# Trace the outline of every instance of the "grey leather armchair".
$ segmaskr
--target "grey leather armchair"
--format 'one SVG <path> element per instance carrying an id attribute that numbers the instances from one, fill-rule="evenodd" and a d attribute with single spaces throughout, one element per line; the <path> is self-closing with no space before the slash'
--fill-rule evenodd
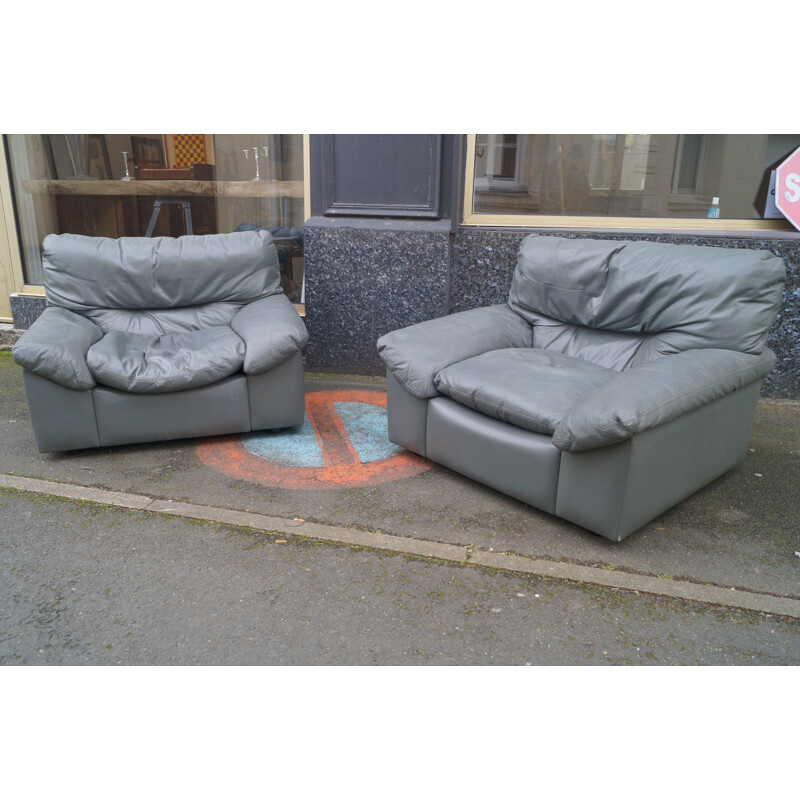
<path id="1" fill-rule="evenodd" d="M 646 242 L 606 241 L 530 235 L 522 242 L 507 304 L 465 311 L 391 332 L 378 340 L 378 351 L 387 368 L 389 438 L 395 443 L 520 500 L 617 542 L 744 459 L 762 378 L 772 369 L 776 357 L 764 344 L 780 305 L 785 272 L 783 261 L 768 252 Z"/>
<path id="2" fill-rule="evenodd" d="M 304 417 L 302 349 L 308 339 L 304 323 L 281 289 L 277 251 L 268 231 L 253 231 L 203 236 L 113 239 L 64 234 L 45 237 L 43 255 L 47 308 L 13 348 L 13 357 L 24 369 L 24 383 L 36 442 L 40 451 L 56 451 L 298 426 Z"/>

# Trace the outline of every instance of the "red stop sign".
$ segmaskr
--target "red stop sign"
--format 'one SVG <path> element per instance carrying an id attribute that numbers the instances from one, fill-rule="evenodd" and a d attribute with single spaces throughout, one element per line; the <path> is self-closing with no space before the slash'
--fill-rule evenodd
<path id="1" fill-rule="evenodd" d="M 800 147 L 776 169 L 775 202 L 778 210 L 800 231 Z"/>

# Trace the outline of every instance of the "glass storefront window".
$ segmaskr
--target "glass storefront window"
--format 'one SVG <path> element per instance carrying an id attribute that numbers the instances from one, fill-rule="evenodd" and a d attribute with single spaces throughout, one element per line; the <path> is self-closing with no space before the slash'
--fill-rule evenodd
<path id="1" fill-rule="evenodd" d="M 471 188 L 473 221 L 480 224 L 480 215 L 515 215 L 552 217 L 751 220 L 782 219 L 780 213 L 769 211 L 767 201 L 771 171 L 800 145 L 800 135 L 598 134 L 572 135 L 477 134 L 474 138 L 474 180 Z"/>
<path id="2" fill-rule="evenodd" d="M 104 237 L 201 235 L 256 228 L 269 228 L 278 246 L 284 291 L 293 302 L 300 303 L 303 279 L 304 167 L 302 134 L 134 134 L 15 134 L 5 136 L 26 284 L 42 284 L 41 242 L 49 233 L 72 233 Z"/>

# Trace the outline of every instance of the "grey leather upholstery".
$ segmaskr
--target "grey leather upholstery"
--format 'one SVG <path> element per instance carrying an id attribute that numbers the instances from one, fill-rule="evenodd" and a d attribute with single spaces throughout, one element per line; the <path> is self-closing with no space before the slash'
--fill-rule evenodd
<path id="1" fill-rule="evenodd" d="M 463 312 L 389 333 L 378 341 L 378 352 L 386 365 L 390 440 L 510 495 L 618 541 L 744 459 L 761 381 L 776 361 L 764 342 L 778 312 L 785 278 L 784 262 L 769 252 L 642 242 L 572 239 L 531 234 L 522 241 L 507 305 Z"/>
<path id="2" fill-rule="evenodd" d="M 602 386 L 587 394 L 571 408 L 555 429 L 553 443 L 562 450 L 579 451 L 592 449 L 615 443 L 662 424 L 762 379 L 774 366 L 776 356 L 765 346 L 763 353 L 759 356 L 717 349 L 692 350 L 655 360 L 614 376 Z"/>
<path id="3" fill-rule="evenodd" d="M 159 393 L 203 386 L 229 376 L 241 368 L 244 360 L 245 344 L 228 326 L 216 326 L 199 330 L 158 336 L 111 330 L 89 349 L 86 360 L 92 375 L 98 383 L 130 392 Z"/>
<path id="4" fill-rule="evenodd" d="M 253 302 L 241 308 L 231 320 L 230 326 L 245 344 L 244 369 L 247 374 L 258 374 L 266 371 L 282 362 L 292 354 L 302 349 L 307 341 L 307 332 L 303 322 L 286 296 L 281 294 L 269 296 Z"/>
<path id="5" fill-rule="evenodd" d="M 47 236 L 44 241 L 43 258 L 48 308 L 13 347 L 13 358 L 25 369 L 25 384 L 37 445 L 41 451 L 74 449 L 301 425 L 305 414 L 301 352 L 308 339 L 304 323 L 280 288 L 277 250 L 267 230 L 205 236 L 106 239 L 67 234 Z"/>
<path id="6" fill-rule="evenodd" d="M 394 332 L 378 339 L 378 352 L 389 370 L 408 392 L 421 399 L 438 395 L 433 380 L 440 370 L 457 362 L 492 350 L 514 347 L 530 347 L 532 343 L 532 327 L 506 305 L 469 310 L 443 318 L 426 321 Z"/>
<path id="7" fill-rule="evenodd" d="M 646 242 L 611 242 L 532 236 L 522 241 L 508 305 L 534 326 L 536 338 L 538 327 L 552 321 L 576 328 L 641 337 L 647 351 L 645 360 L 694 348 L 721 348 L 759 355 L 775 317 L 785 277 L 783 261 L 769 252 Z"/>
<path id="8" fill-rule="evenodd" d="M 246 232 L 205 236 L 160 237 L 154 238 L 126 237 L 115 239 L 68 234 L 50 234 L 43 240 L 43 264 L 47 297 L 50 304 L 76 311 L 95 309 L 164 309 L 189 307 L 222 301 L 242 304 L 281 292 L 277 250 L 268 231 Z"/>
<path id="9" fill-rule="evenodd" d="M 492 351 L 463 361 L 446 368 L 438 373 L 434 382 L 438 391 L 466 406 L 498 419 L 528 430 L 551 435 L 567 413 L 585 396 L 617 375 L 615 371 L 582 359 L 530 348 L 519 348 Z"/>
<path id="10" fill-rule="evenodd" d="M 46 308 L 37 320 L 13 347 L 13 359 L 27 370 L 71 389 L 82 390 L 90 389 L 96 384 L 86 360 L 89 349 L 103 337 L 103 331 L 90 320 L 66 309 L 52 306 Z"/>

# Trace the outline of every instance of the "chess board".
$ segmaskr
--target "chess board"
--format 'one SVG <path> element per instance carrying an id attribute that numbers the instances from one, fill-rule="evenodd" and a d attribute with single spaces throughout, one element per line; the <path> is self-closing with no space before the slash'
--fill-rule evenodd
<path id="1" fill-rule="evenodd" d="M 189 167 L 195 164 L 203 164 L 207 163 L 207 157 L 205 139 L 205 134 L 176 134 L 172 136 L 175 162 L 173 166 L 177 168 L 184 167 Z"/>

